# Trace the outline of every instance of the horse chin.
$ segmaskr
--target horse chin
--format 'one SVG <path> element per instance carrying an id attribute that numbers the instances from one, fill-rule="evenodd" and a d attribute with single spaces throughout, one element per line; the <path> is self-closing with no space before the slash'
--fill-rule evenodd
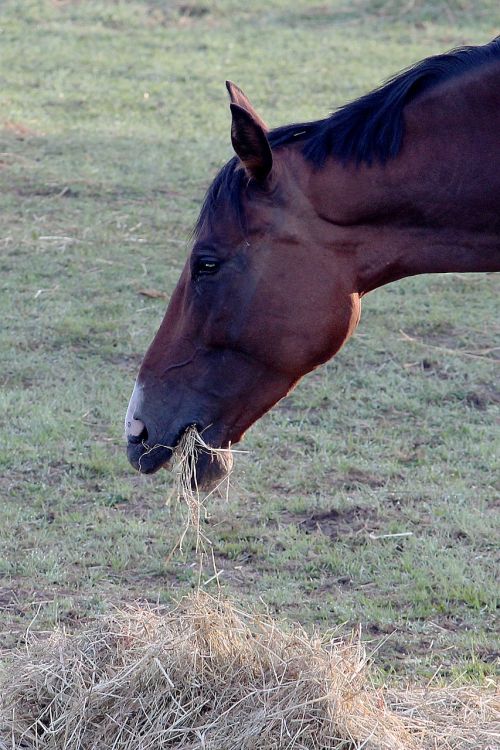
<path id="1" fill-rule="evenodd" d="M 193 489 L 200 489 L 205 492 L 209 492 L 213 490 L 228 476 L 232 469 L 233 465 L 233 457 L 230 451 L 226 451 L 211 452 L 201 451 L 198 455 L 196 462 L 196 480 L 192 481 Z"/>

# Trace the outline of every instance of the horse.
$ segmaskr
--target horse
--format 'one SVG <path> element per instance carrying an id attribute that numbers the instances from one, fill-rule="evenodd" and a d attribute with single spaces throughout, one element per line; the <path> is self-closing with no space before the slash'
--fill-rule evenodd
<path id="1" fill-rule="evenodd" d="M 486 45 L 465 47 L 425 59 L 324 119 L 269 129 L 241 89 L 229 80 L 226 84 L 230 101 L 233 158 L 219 171 L 206 194 L 193 235 L 193 246 L 158 331 L 142 362 L 125 418 L 128 458 L 134 467 L 147 475 L 169 464 L 174 450 L 189 426 L 196 426 L 208 446 L 225 448 L 239 442 L 247 429 L 292 389 L 302 377 L 334 356 L 357 328 L 363 295 L 379 287 L 411 275 L 444 272 L 488 272 L 500 270 L 500 36 Z M 199 486 L 210 486 L 224 477 L 228 464 L 217 454 L 200 451 L 195 468 Z"/>

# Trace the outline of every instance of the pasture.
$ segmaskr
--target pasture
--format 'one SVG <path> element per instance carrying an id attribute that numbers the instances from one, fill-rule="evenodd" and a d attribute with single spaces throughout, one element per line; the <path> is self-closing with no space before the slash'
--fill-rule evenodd
<path id="1" fill-rule="evenodd" d="M 0 12 L 0 198 L 2 219 L 0 237 L 0 412 L 1 416 L 0 489 L 0 627 L 4 653 L 22 641 L 27 626 L 39 632 L 61 624 L 71 631 L 121 602 L 167 603 L 198 585 L 198 565 L 189 536 L 181 553 L 171 554 L 184 523 L 180 507 L 165 503 L 173 488 L 170 475 L 137 476 L 126 461 L 122 431 L 123 417 L 142 356 L 158 326 L 189 249 L 190 232 L 208 182 L 231 153 L 225 78 L 241 84 L 270 126 L 322 117 L 411 63 L 460 44 L 488 42 L 499 30 L 500 10 L 495 0 L 421 0 L 403 5 L 387 0 L 213 2 L 5 1 Z M 495 276 L 450 274 L 403 280 L 366 297 L 359 331 L 334 360 L 304 379 L 297 389 L 250 430 L 238 454 L 227 500 L 211 499 L 206 527 L 223 591 L 249 606 L 312 629 L 361 627 L 362 637 L 377 651 L 374 660 L 381 682 L 485 683 L 493 677 L 498 650 L 495 634 L 498 602 L 498 463 L 497 322 L 494 317 L 498 286 Z M 207 562 L 201 583 L 210 593 L 218 585 Z"/>

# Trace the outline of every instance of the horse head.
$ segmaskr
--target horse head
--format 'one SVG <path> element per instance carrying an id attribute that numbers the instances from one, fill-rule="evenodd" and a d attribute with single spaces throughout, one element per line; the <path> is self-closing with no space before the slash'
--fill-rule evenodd
<path id="1" fill-rule="evenodd" d="M 224 448 L 239 441 L 247 429 L 289 391 L 303 375 L 332 357 L 350 335 L 359 321 L 359 296 L 354 290 L 353 271 L 348 252 L 339 252 L 332 266 L 332 223 L 320 216 L 309 189 L 311 168 L 294 144 L 272 148 L 267 127 L 239 88 L 228 82 L 232 120 L 231 135 L 235 156 L 220 172 L 208 190 L 195 231 L 195 241 L 159 329 L 142 362 L 126 416 L 129 461 L 141 472 L 151 473 L 168 464 L 174 449 L 187 429 L 194 424 L 210 446 Z M 228 468 L 224 459 L 202 453 L 197 462 L 197 482 L 205 486 L 221 478 Z"/>

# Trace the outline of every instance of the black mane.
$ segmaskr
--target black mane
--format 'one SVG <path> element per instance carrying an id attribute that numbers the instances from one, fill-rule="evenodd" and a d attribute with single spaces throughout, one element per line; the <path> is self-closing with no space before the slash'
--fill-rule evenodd
<path id="1" fill-rule="evenodd" d="M 354 101 L 341 107 L 325 119 L 282 126 L 270 131 L 267 138 L 273 150 L 294 142 L 301 143 L 303 156 L 316 167 L 321 168 L 329 156 L 334 156 L 344 163 L 350 162 L 372 164 L 377 161 L 383 164 L 397 156 L 401 148 L 404 132 L 403 108 L 419 94 L 442 82 L 489 62 L 500 60 L 500 36 L 486 45 L 462 47 L 445 54 L 429 57 L 400 73 L 378 88 Z M 241 222 L 242 218 L 241 194 L 246 181 L 244 171 L 238 168 L 238 160 L 234 157 L 219 172 L 207 192 L 195 230 L 196 234 L 210 217 L 215 207 L 224 201 L 230 204 Z"/>

